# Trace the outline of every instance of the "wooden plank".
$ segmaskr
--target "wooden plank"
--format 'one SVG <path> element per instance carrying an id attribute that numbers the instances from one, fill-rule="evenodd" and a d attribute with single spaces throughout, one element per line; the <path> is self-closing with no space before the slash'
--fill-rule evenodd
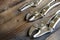
<path id="1" fill-rule="evenodd" d="M 0 0 L 0 13 L 8 9 L 9 8 L 10 8 L 22 2 L 23 1 L 24 2 L 26 0 Z"/>
<path id="2" fill-rule="evenodd" d="M 17 5 L 12 8 L 10 8 L 4 12 L 0 14 L 0 24 L 2 24 L 7 21 L 13 18 L 14 17 L 15 17 L 19 14 L 21 14 L 17 12 L 17 9 L 21 7 L 22 5 L 23 7 L 23 3 L 24 5 L 27 1 L 24 2 Z"/>

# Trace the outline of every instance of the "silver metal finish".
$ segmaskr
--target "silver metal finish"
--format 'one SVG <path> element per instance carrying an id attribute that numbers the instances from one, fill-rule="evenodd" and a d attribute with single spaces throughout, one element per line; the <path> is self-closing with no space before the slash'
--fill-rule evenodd
<path id="1" fill-rule="evenodd" d="M 21 8 L 20 7 L 20 11 L 23 11 L 33 6 L 36 6 L 40 4 L 41 1 L 42 3 L 42 0 L 31 0 L 33 1 L 26 4 Z"/>
<path id="2" fill-rule="evenodd" d="M 29 17 L 28 19 L 25 19 L 31 22 L 32 21 L 33 21 L 43 18 L 49 11 L 55 7 L 60 4 L 60 2 L 58 3 L 54 3 L 54 6 L 52 3 L 56 1 L 54 0 L 51 1 L 51 2 L 46 5 L 46 6 L 39 10 L 37 10 L 34 12 L 35 13 L 30 16 Z M 27 13 L 26 18 L 28 17 L 28 15 Z M 52 5 L 51 6 L 51 4 L 52 4 Z"/>
<path id="3" fill-rule="evenodd" d="M 39 25 L 37 24 L 39 26 L 35 27 L 37 26 L 31 26 L 30 30 L 29 31 L 29 36 L 35 38 L 39 37 L 49 32 L 53 32 L 55 30 L 56 26 L 60 20 L 60 10 L 59 10 L 54 14 L 56 15 L 54 15 L 50 18 L 46 24 L 44 24 L 44 23 Z"/>

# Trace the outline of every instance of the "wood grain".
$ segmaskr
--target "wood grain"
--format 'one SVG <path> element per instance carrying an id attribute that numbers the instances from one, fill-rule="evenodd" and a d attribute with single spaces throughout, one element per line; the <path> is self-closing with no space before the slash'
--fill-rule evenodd
<path id="1" fill-rule="evenodd" d="M 0 40 L 10 40 L 11 38 L 14 38 L 16 35 L 19 35 L 19 36 L 24 36 L 24 37 L 27 36 L 27 32 L 29 28 L 31 27 L 31 25 L 36 24 L 36 23 L 41 24 L 41 21 L 44 21 L 47 22 L 49 18 L 48 17 L 47 18 L 45 17 L 43 19 L 40 19 L 34 22 L 28 22 L 24 20 L 26 14 L 29 13 L 30 11 L 35 10 L 34 8 L 32 9 L 30 8 L 22 12 L 17 12 L 18 9 L 21 8 L 25 3 L 30 2 L 31 0 L 27 0 L 21 3 L 18 3 L 18 4 L 15 3 L 20 2 L 21 0 L 0 0 L 0 11 L 1 13 L 0 13 Z M 60 9 L 60 6 L 59 6 L 50 11 L 49 14 L 46 15 L 51 15 L 52 13 L 55 13 L 55 11 L 57 11 L 58 9 Z M 39 5 L 40 7 L 36 7 L 39 8 L 43 6 L 43 4 L 45 5 L 44 2 L 41 5 Z M 30 38 L 28 38 L 29 40 L 34 40 L 34 39 L 30 39 Z M 1 12 L 1 10 L 4 10 L 4 11 Z M 50 0 L 48 0 L 46 2 L 48 1 L 49 2 Z M 60 0 L 57 0 L 59 2 Z M 50 37 L 48 38 L 49 39 Z M 6 9 L 7 8 L 7 10 Z M 16 4 L 16 5 L 15 4 Z M 42 5 L 42 6 L 41 6 Z M 5 9 L 5 10 L 4 9 Z M 54 34 L 55 35 L 55 34 Z M 52 39 L 51 40 L 52 40 Z"/>

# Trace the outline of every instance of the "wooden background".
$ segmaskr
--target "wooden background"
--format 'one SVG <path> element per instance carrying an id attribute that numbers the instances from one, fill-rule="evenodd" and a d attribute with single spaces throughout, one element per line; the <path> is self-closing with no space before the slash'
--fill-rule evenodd
<path id="1" fill-rule="evenodd" d="M 27 36 L 27 32 L 29 28 L 31 27 L 31 25 L 36 24 L 36 23 L 41 24 L 41 21 L 47 22 L 48 19 L 49 19 L 50 17 L 48 18 L 45 17 L 45 18 L 42 19 L 41 20 L 38 20 L 34 22 L 28 22 L 23 19 L 25 18 L 25 15 L 31 11 L 31 10 L 34 10 L 34 9 L 30 8 L 22 12 L 19 12 L 17 10 L 22 7 L 25 3 L 30 2 L 31 0 L 22 0 L 22 1 L 21 0 L 0 0 L 0 40 L 45 40 L 42 36 L 41 38 L 38 38 L 38 39 L 32 39 Z M 52 14 L 52 13 L 55 13 L 55 11 L 56 11 L 60 9 L 60 5 L 55 8 L 49 12 L 49 14 L 47 14 L 47 16 Z M 41 6 L 39 6 L 41 8 L 45 3 L 44 4 L 42 3 Z M 48 1 L 49 2 L 49 0 L 45 0 L 46 3 Z M 60 0 L 57 0 L 56 2 L 59 2 Z M 43 39 L 41 39 L 42 37 Z M 49 40 L 48 38 L 47 40 Z M 38 8 L 38 7 L 37 7 Z M 51 38 L 51 37 L 50 37 Z M 52 39 L 51 40 L 52 40 Z"/>

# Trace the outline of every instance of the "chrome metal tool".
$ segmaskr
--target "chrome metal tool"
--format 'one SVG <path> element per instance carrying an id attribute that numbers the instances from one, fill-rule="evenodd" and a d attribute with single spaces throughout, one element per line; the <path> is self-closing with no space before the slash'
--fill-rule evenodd
<path id="1" fill-rule="evenodd" d="M 56 15 L 54 15 L 50 18 L 46 24 L 43 24 L 45 23 L 38 25 L 37 23 L 34 27 L 34 25 L 30 27 L 32 28 L 30 28 L 28 33 L 30 37 L 36 38 L 41 36 L 49 32 L 52 32 L 56 30 L 54 29 L 58 26 L 56 26 L 60 21 L 60 10 L 59 10 L 54 14 Z M 37 26 L 36 27 L 36 25 L 37 25 Z"/>
<path id="2" fill-rule="evenodd" d="M 53 0 L 44 7 L 40 9 L 35 11 L 35 12 L 32 13 L 32 16 L 29 12 L 26 16 L 26 20 L 30 22 L 43 18 L 47 13 L 48 12 L 55 7 L 60 4 L 60 3 L 54 3 L 54 6 L 52 3 L 56 1 L 54 0 Z M 51 4 L 52 4 L 52 5 L 51 6 Z M 33 13 L 34 13 L 34 14 L 33 15 Z M 28 15 L 29 15 L 29 16 L 28 17 Z"/>
<path id="3" fill-rule="evenodd" d="M 19 11 L 23 11 L 33 6 L 36 6 L 40 4 L 40 2 L 44 1 L 42 0 L 33 0 L 30 2 L 28 2 L 19 9 Z"/>

